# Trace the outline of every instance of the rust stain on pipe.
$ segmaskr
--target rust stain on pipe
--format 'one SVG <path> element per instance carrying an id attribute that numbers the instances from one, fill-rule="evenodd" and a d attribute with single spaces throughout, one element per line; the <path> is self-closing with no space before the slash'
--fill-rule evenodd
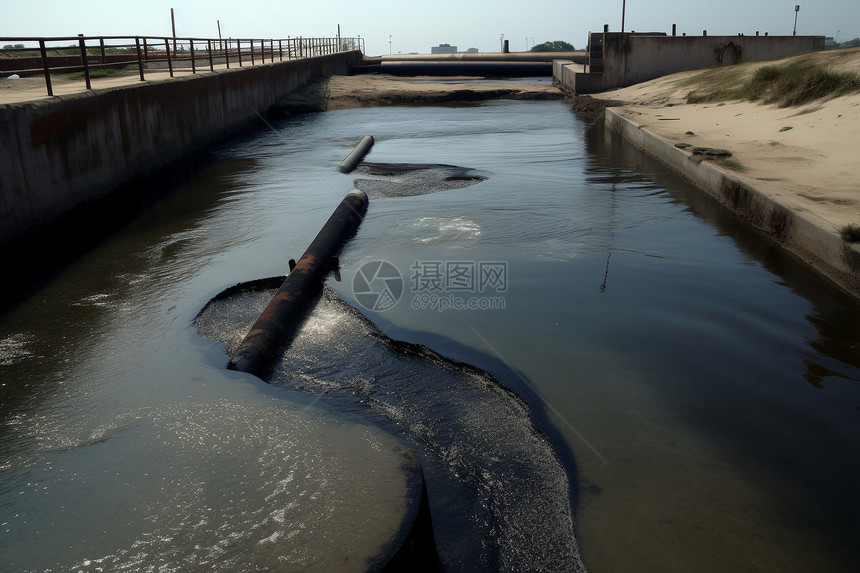
<path id="1" fill-rule="evenodd" d="M 354 231 L 367 211 L 368 199 L 365 193 L 358 189 L 347 194 L 300 259 L 233 355 L 228 365 L 229 369 L 250 373 L 264 380 L 268 377 L 280 355 L 291 342 L 306 316 L 307 312 L 321 289 L 323 281 L 330 267 L 331 261 Z"/>

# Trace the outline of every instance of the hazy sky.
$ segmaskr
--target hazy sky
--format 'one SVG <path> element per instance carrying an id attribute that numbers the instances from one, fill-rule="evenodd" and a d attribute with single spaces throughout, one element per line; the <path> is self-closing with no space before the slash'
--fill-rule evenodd
<path id="1" fill-rule="evenodd" d="M 469 0 L 439 0 L 418 3 L 401 0 L 315 0 L 300 2 L 281 0 L 149 0 L 143 1 L 121 0 L 0 0 L 0 37 L 21 36 L 130 35 L 170 36 L 170 7 L 175 8 L 178 36 L 217 37 L 216 20 L 220 20 L 223 37 L 284 38 L 290 36 L 336 36 L 338 23 L 344 36 L 365 38 L 367 55 L 388 54 L 390 34 L 393 53 L 428 52 L 431 46 L 446 42 L 463 50 L 474 47 L 482 51 L 499 51 L 501 36 L 510 41 L 511 51 L 524 51 L 527 45 L 552 40 L 566 40 L 579 49 L 586 44 L 588 31 L 600 31 L 605 23 L 615 32 L 621 29 L 622 0 L 554 0 L 509 2 Z M 718 0 L 710 3 L 699 0 L 627 0 L 625 30 L 670 32 L 672 23 L 678 24 L 678 34 L 698 35 L 706 28 L 711 35 L 755 34 L 757 30 L 775 35 L 791 35 L 795 20 L 794 5 L 800 2 L 797 24 L 798 35 L 837 36 L 840 42 L 860 36 L 860 0 Z"/>

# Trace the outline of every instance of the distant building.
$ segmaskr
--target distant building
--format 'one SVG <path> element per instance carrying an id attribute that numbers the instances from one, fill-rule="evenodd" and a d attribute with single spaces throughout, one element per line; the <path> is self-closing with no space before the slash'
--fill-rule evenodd
<path id="1" fill-rule="evenodd" d="M 468 48 L 466 51 L 466 53 L 479 53 L 479 50 L 476 48 Z"/>
<path id="2" fill-rule="evenodd" d="M 834 37 L 825 37 L 825 44 L 824 44 L 826 48 L 831 47 L 835 47 L 838 45 L 835 40 Z"/>
<path id="3" fill-rule="evenodd" d="M 457 46 L 452 46 L 449 44 L 440 44 L 439 46 L 431 47 L 431 54 L 452 54 L 457 53 Z"/>

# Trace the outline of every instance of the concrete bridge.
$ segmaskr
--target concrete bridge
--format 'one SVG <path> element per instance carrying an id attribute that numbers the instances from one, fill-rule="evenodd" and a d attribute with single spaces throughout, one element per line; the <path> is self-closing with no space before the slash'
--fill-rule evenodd
<path id="1" fill-rule="evenodd" d="M 563 60 L 585 64 L 587 57 L 586 52 L 522 52 L 520 53 L 469 53 L 418 55 L 391 55 L 371 58 L 365 57 L 354 69 L 354 73 L 379 73 L 402 76 L 471 76 L 494 77 L 521 77 L 552 76 L 552 61 Z"/>

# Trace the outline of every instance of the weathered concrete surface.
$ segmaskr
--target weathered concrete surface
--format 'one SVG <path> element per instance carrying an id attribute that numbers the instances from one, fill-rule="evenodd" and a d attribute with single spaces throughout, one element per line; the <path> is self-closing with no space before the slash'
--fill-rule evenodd
<path id="1" fill-rule="evenodd" d="M 631 85 L 680 71 L 727 66 L 747 62 L 769 61 L 803 54 L 824 49 L 824 36 L 668 36 L 664 34 L 591 33 L 589 37 L 589 60 L 585 66 L 568 64 L 554 68 L 554 79 L 567 91 L 578 94 L 592 93 Z"/>
<path id="2" fill-rule="evenodd" d="M 362 64 L 371 64 L 385 62 L 394 62 L 398 61 L 413 62 L 427 61 L 440 62 L 448 61 L 453 62 L 487 62 L 491 61 L 504 62 L 549 62 L 559 59 L 565 59 L 580 63 L 585 63 L 587 52 L 579 51 L 571 52 L 517 52 L 503 53 L 497 52 L 475 53 L 437 54 L 396 54 L 373 57 L 364 57 Z"/>
<path id="3" fill-rule="evenodd" d="M 472 76 L 495 77 L 518 77 L 551 76 L 553 69 L 552 62 L 558 59 L 584 64 L 586 60 L 586 52 L 518 52 L 516 53 L 478 53 L 390 55 L 363 59 L 361 65 L 355 69 L 356 73 L 368 73 L 404 76 Z"/>
<path id="4" fill-rule="evenodd" d="M 97 199 L 126 184 L 151 175 L 167 164 L 248 127 L 281 98 L 307 83 L 313 77 L 347 73 L 362 57 L 358 51 L 306 59 L 138 84 L 63 96 L 32 102 L 0 105 L 0 222 L 0 244 L 53 219 L 82 203 Z"/>
<path id="5" fill-rule="evenodd" d="M 605 125 L 608 130 L 617 133 L 636 146 L 679 173 L 781 246 L 799 257 L 854 296 L 860 297 L 860 246 L 844 242 L 837 231 L 813 212 L 787 196 L 777 196 L 761 189 L 761 182 L 727 170 L 705 161 L 691 161 L 691 151 L 677 148 L 673 143 L 623 115 L 621 110 L 606 108 L 605 113 Z"/>

